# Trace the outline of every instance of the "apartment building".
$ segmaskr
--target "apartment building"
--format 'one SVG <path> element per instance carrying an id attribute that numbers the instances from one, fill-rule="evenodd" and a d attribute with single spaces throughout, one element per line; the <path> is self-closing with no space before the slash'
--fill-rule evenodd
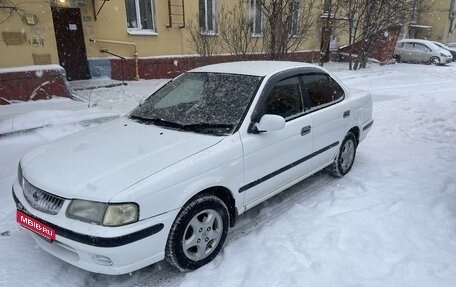
<path id="1" fill-rule="evenodd" d="M 445 43 L 456 42 L 456 0 L 427 0 L 422 2 L 422 7 L 417 7 L 412 18 L 415 20 L 409 25 L 409 32 L 408 37 L 413 38 L 428 39 Z"/>
<path id="2" fill-rule="evenodd" d="M 198 25 L 201 33 L 209 37 L 218 37 L 218 14 L 221 9 L 228 10 L 241 0 L 55 0 L 38 0 L 31 2 L 25 2 L 18 0 L 0 0 L 0 68 L 49 64 L 58 64 L 65 68 L 68 80 L 77 80 L 103 76 L 118 78 L 143 78 L 170 77 L 199 64 L 199 59 L 190 42 L 189 25 Z M 252 18 L 252 37 L 261 37 L 263 16 L 258 12 L 257 0 L 242 0 L 249 9 L 249 14 Z M 296 50 L 301 51 L 319 50 L 320 36 L 316 27 L 307 40 Z M 216 47 L 214 54 L 219 56 L 221 62 L 227 53 L 222 47 Z"/>

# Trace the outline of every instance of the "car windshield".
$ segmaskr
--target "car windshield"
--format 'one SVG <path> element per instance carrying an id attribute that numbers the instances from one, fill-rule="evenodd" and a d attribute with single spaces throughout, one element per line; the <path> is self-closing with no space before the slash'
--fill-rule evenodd
<path id="1" fill-rule="evenodd" d="M 441 48 L 447 49 L 448 47 L 443 44 L 438 42 L 434 42 L 434 44 Z"/>
<path id="2" fill-rule="evenodd" d="M 219 73 L 186 73 L 170 82 L 151 96 L 141 105 L 131 112 L 130 118 L 143 123 L 148 123 L 176 129 L 208 134 L 221 135 L 231 134 L 239 124 L 261 81 L 261 77 L 255 76 Z"/>

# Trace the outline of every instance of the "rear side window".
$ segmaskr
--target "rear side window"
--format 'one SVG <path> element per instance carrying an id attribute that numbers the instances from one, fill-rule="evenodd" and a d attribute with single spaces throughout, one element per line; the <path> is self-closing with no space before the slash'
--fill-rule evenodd
<path id="1" fill-rule="evenodd" d="M 426 51 L 431 50 L 428 47 L 422 44 L 418 43 L 415 44 L 415 49 L 419 51 Z"/>
<path id="2" fill-rule="evenodd" d="M 329 75 L 325 74 L 311 74 L 302 76 L 304 87 L 308 97 L 311 109 L 313 110 L 329 105 L 338 101 L 342 100 L 344 96 L 344 91 L 337 82 L 332 79 Z"/>
<path id="3" fill-rule="evenodd" d="M 414 49 L 414 44 L 412 43 L 407 42 L 403 44 L 403 48 L 405 49 L 412 50 Z"/>

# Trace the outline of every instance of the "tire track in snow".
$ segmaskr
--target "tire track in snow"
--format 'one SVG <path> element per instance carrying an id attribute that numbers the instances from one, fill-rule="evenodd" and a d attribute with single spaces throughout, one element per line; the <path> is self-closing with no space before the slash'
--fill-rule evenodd
<path id="1" fill-rule="evenodd" d="M 319 173 L 302 181 L 278 194 L 241 215 L 238 220 L 235 227 L 230 229 L 225 246 L 234 241 L 247 235 L 268 223 L 271 219 L 281 215 L 298 203 L 311 197 L 315 194 L 323 190 L 328 186 L 327 183 L 336 180 L 323 173 Z M 91 276 L 85 280 L 85 286 L 97 286 L 101 284 L 146 287 L 167 287 L 176 286 L 184 279 L 185 274 L 178 271 L 164 260 L 151 266 L 146 267 L 129 275 L 120 276 L 119 280 L 109 283 L 111 277 L 97 274 Z"/>

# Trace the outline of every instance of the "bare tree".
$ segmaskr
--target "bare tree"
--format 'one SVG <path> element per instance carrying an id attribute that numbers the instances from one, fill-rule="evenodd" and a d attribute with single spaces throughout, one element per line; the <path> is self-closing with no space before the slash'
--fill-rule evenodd
<path id="1" fill-rule="evenodd" d="M 16 1 L 6 0 L 0 0 L 0 24 L 8 22 L 10 18 L 14 16 L 16 13 L 19 17 L 23 17 L 25 12 L 23 8 L 18 7 L 26 3 L 16 3 Z M 38 1 L 37 4 L 43 4 Z"/>
<path id="2" fill-rule="evenodd" d="M 232 55 L 240 55 L 241 57 L 256 52 L 262 52 L 262 38 L 256 35 L 254 35 L 252 30 L 253 24 L 252 14 L 247 4 L 241 1 L 233 7 L 228 7 L 222 6 L 218 19 L 220 20 L 219 26 L 220 30 L 219 31 L 223 49 L 224 49 Z"/>
<path id="3" fill-rule="evenodd" d="M 190 23 L 188 29 L 190 37 L 190 43 L 195 51 L 201 55 L 206 56 L 212 55 L 219 44 L 222 47 L 232 55 L 244 55 L 256 52 L 266 52 L 268 58 L 272 60 L 278 60 L 285 59 L 288 53 L 294 52 L 302 45 L 311 29 L 315 24 L 318 17 L 315 11 L 317 0 L 241 0 L 233 7 L 227 8 L 223 6 L 217 17 L 219 24 L 219 37 L 202 33 L 198 27 Z M 258 7 L 261 12 L 262 22 L 261 35 L 253 35 L 252 28 L 253 23 L 251 7 L 253 3 Z"/>
<path id="4" fill-rule="evenodd" d="M 257 0 L 261 4 L 264 17 L 263 42 L 264 48 L 271 60 L 277 60 L 284 59 L 289 52 L 294 52 L 299 48 L 306 38 L 310 30 L 315 24 L 318 16 L 315 12 L 316 4 L 317 0 Z"/>
<path id="5" fill-rule="evenodd" d="M 330 55 L 330 47 L 331 37 L 338 35 L 343 32 L 345 27 L 347 18 L 344 16 L 339 16 L 339 11 L 345 8 L 341 6 L 341 1 L 335 0 L 324 0 L 322 9 L 323 13 L 321 17 L 323 21 L 323 25 L 321 29 L 320 62 L 320 66 L 329 61 Z"/>
<path id="6" fill-rule="evenodd" d="M 383 37 L 383 33 L 386 33 L 389 29 L 407 24 L 413 12 L 413 4 L 415 0 L 397 0 L 393 1 L 389 0 L 333 0 L 333 5 L 344 8 L 340 10 L 340 14 L 345 14 L 347 19 L 346 23 L 348 30 L 349 47 L 353 47 L 354 43 L 359 43 L 357 51 L 358 54 L 353 67 L 355 69 L 366 67 L 367 62 L 370 55 L 375 47 L 375 43 Z M 350 69 L 352 69 L 352 50 L 349 50 Z"/>
<path id="7" fill-rule="evenodd" d="M 186 28 L 189 34 L 189 42 L 192 49 L 202 56 L 212 56 L 216 51 L 219 44 L 219 40 L 217 36 L 212 34 L 204 33 L 198 25 L 190 21 Z M 195 18 L 198 19 L 198 17 Z"/>

